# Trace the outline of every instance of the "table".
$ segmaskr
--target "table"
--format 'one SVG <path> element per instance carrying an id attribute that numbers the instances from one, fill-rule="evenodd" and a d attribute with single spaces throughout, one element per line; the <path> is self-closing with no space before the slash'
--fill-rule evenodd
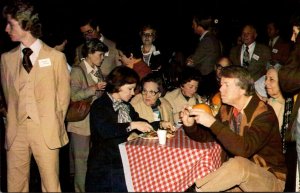
<path id="1" fill-rule="evenodd" d="M 217 169 L 221 164 L 221 147 L 215 142 L 202 143 L 191 140 L 184 132 L 184 131 L 181 127 L 172 139 L 167 139 L 166 145 L 159 145 L 157 138 L 153 140 L 138 138 L 134 140 L 119 144 L 119 147 L 122 159 L 126 182 L 127 188 L 129 192 L 182 192 L 189 188 L 194 183 L 197 178 L 200 178 Z"/>

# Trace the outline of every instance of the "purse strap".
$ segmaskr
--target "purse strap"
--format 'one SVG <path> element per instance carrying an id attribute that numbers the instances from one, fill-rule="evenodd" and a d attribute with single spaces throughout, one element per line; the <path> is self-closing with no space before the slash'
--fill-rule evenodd
<path id="1" fill-rule="evenodd" d="M 80 69 L 84 77 L 86 84 L 87 88 L 89 86 L 88 83 L 88 81 L 85 73 L 83 69 L 79 64 L 78 66 L 75 67 L 78 67 Z M 92 100 L 92 97 L 88 97 L 90 98 L 84 99 L 90 102 L 91 104 Z"/>

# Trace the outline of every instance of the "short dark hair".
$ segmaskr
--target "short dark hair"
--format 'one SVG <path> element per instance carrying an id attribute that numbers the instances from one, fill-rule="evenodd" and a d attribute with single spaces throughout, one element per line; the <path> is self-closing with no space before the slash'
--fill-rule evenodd
<path id="1" fill-rule="evenodd" d="M 153 82 L 157 84 L 158 86 L 159 92 L 162 92 L 160 93 L 164 92 L 163 80 L 162 79 L 161 75 L 158 73 L 153 72 L 148 74 L 141 80 L 141 86 L 143 87 L 146 82 Z"/>
<path id="2" fill-rule="evenodd" d="M 107 85 L 106 86 L 106 91 L 109 93 L 115 93 L 119 92 L 120 87 L 121 87 L 126 84 L 132 84 L 136 83 L 138 86 L 140 78 L 137 73 L 132 69 L 128 67 L 124 66 L 117 66 L 110 72 L 106 78 Z"/>
<path id="3" fill-rule="evenodd" d="M 99 27 L 99 25 L 98 21 L 95 17 L 88 15 L 86 16 L 84 16 L 80 18 L 79 23 L 79 27 L 85 26 L 86 25 L 90 25 L 93 29 L 97 29 L 95 28 Z"/>
<path id="4" fill-rule="evenodd" d="M 12 0 L 5 6 L 4 7 L 2 13 L 4 18 L 5 18 L 9 15 L 14 19 L 19 22 L 20 25 L 22 29 L 26 31 L 30 31 L 33 37 L 38 38 L 42 36 L 42 26 L 40 21 L 39 16 L 34 6 L 27 1 L 25 0 Z"/>
<path id="5" fill-rule="evenodd" d="M 200 72 L 196 69 L 196 68 L 188 66 L 187 66 L 183 68 L 181 75 L 179 75 L 179 80 L 180 86 L 182 86 L 188 82 L 192 81 L 193 80 L 198 82 L 199 84 L 201 80 Z"/>
<path id="6" fill-rule="evenodd" d="M 123 39 L 119 39 L 116 44 L 116 49 L 120 51 L 128 58 L 132 55 L 130 54 L 132 54 L 134 58 L 141 58 L 143 57 L 141 49 L 141 46 L 135 42 L 129 42 L 129 41 L 122 38 Z"/>
<path id="7" fill-rule="evenodd" d="M 96 52 L 96 51 L 103 52 L 108 52 L 108 50 L 109 50 L 107 45 L 106 45 L 98 39 L 97 38 L 93 38 L 93 39 L 88 40 L 83 44 L 82 51 L 82 55 L 84 58 L 88 56 L 88 54 L 92 54 Z"/>
<path id="8" fill-rule="evenodd" d="M 254 94 L 255 93 L 254 82 L 254 81 L 251 75 L 247 69 L 241 66 L 233 65 L 225 67 L 224 67 L 221 73 L 221 77 L 230 78 L 237 78 L 239 82 L 237 84 L 240 88 L 246 91 L 245 96 L 250 96 Z"/>
<path id="9" fill-rule="evenodd" d="M 194 15 L 194 17 L 193 18 L 197 25 L 201 26 L 206 30 L 208 30 L 213 27 L 214 23 L 214 18 L 212 16 L 208 15 L 203 16 L 201 15 Z"/>

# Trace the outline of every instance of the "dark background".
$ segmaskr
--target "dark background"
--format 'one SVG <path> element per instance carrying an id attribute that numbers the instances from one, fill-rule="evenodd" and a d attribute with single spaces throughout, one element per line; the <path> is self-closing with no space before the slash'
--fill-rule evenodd
<path id="1" fill-rule="evenodd" d="M 79 30 L 78 22 L 79 18 L 85 14 L 92 14 L 98 18 L 101 30 L 106 37 L 116 41 L 121 37 L 126 37 L 132 41 L 139 40 L 138 33 L 142 24 L 147 23 L 152 23 L 156 28 L 158 32 L 158 37 L 155 44 L 159 42 L 162 46 L 171 50 L 175 50 L 182 51 L 186 56 L 192 53 L 198 38 L 194 33 L 192 27 L 192 16 L 195 14 L 211 15 L 218 19 L 217 27 L 219 32 L 219 37 L 224 46 L 225 55 L 236 42 L 236 38 L 240 33 L 243 24 L 250 22 L 257 26 L 258 34 L 258 41 L 263 42 L 267 40 L 266 33 L 266 22 L 272 18 L 277 18 L 281 23 L 281 32 L 283 37 L 289 41 L 291 34 L 290 18 L 294 15 L 300 15 L 300 0 L 105 0 L 31 0 L 38 7 L 43 26 L 43 31 L 45 35 L 51 32 L 59 34 L 65 34 L 68 39 L 68 43 L 65 51 L 68 61 L 72 65 L 76 46 L 80 44 L 83 40 Z M 73 191 L 72 186 L 72 181 L 69 177 L 68 163 L 68 145 L 61 149 L 60 162 L 61 185 L 63 191 Z M 11 49 L 19 43 L 12 43 L 5 31 L 6 22 L 0 14 L 0 54 Z M 4 128 L 0 125 L 1 133 L 1 185 L 0 190 L 5 191 L 6 187 L 5 166 L 5 152 L 3 148 L 4 137 Z M 38 172 L 35 168 L 32 173 L 30 188 L 31 191 L 36 192 L 40 191 L 39 187 Z M 8 0 L 0 0 L 0 8 L 1 10 Z"/>
<path id="2" fill-rule="evenodd" d="M 74 1 L 64 0 L 31 0 L 38 7 L 43 26 L 43 31 L 46 36 L 48 32 L 61 33 L 65 33 L 69 41 L 65 52 L 71 65 L 75 47 L 80 44 L 83 40 L 78 27 L 78 19 L 85 14 L 91 14 L 98 18 L 101 30 L 106 37 L 115 41 L 120 37 L 127 37 L 133 40 L 138 40 L 138 33 L 142 24 L 147 23 L 151 23 L 157 28 L 158 34 L 157 42 L 166 47 L 173 50 L 180 50 L 187 54 L 192 52 L 198 37 L 193 33 L 192 24 L 192 17 L 194 14 L 207 15 L 211 15 L 218 19 L 217 27 L 219 32 L 219 37 L 225 47 L 225 55 L 236 42 L 236 37 L 240 34 L 241 26 L 245 23 L 250 22 L 257 26 L 258 32 L 258 41 L 266 41 L 266 22 L 271 18 L 276 18 L 281 21 L 282 29 L 282 34 L 284 38 L 289 39 L 291 34 L 290 17 L 298 13 L 300 16 L 300 0 L 206 0 L 143 0 L 86 0 L 82 1 L 78 0 Z M 1 19 L 0 31 L 0 43 L 1 53 L 10 49 L 16 45 L 11 43 L 4 31 L 5 25 L 5 21 Z M 0 5 L 2 11 L 2 8 L 8 0 L 1 0 Z"/>

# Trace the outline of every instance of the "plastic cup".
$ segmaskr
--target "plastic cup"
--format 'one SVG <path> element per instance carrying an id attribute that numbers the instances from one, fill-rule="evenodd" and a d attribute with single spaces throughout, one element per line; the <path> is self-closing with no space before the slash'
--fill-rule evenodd
<path id="1" fill-rule="evenodd" d="M 157 133 L 159 141 L 159 144 L 164 145 L 166 144 L 167 132 L 167 130 L 163 130 L 159 129 L 158 128 Z"/>

